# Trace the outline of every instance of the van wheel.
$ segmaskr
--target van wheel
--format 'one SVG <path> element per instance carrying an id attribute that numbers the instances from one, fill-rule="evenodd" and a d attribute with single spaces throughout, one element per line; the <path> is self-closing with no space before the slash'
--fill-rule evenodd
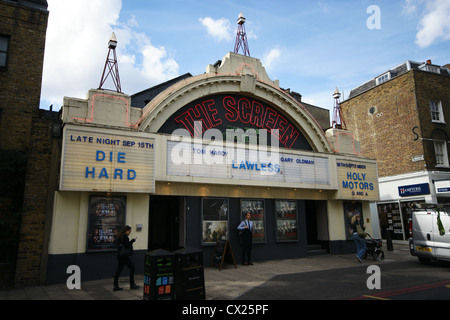
<path id="1" fill-rule="evenodd" d="M 419 261 L 422 263 L 430 263 L 431 261 L 431 259 L 429 258 L 422 257 L 418 257 Z"/>

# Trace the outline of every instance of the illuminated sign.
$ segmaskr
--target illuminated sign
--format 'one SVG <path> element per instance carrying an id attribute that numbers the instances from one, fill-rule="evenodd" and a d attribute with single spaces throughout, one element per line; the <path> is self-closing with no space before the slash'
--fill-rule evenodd
<path id="1" fill-rule="evenodd" d="M 378 178 L 377 173 L 376 163 L 337 159 L 336 159 L 338 182 L 338 199 L 346 199 L 351 200 L 355 199 L 364 200 L 379 200 Z"/>
<path id="2" fill-rule="evenodd" d="M 149 138 L 127 135 L 122 135 L 105 130 L 95 129 L 77 129 L 66 126 L 64 132 L 60 189 L 65 190 L 116 192 L 154 192 L 154 140 Z"/>
<path id="3" fill-rule="evenodd" d="M 230 128 L 234 129 L 239 128 L 246 130 L 250 128 L 255 129 L 264 129 L 271 133 L 275 138 L 279 140 L 281 146 L 288 149 L 312 150 L 310 145 L 299 129 L 286 115 L 276 108 L 268 104 L 250 97 L 230 94 L 231 95 L 217 95 L 205 97 L 194 101 L 186 105 L 173 114 L 160 129 L 159 132 L 170 134 L 177 129 L 182 128 L 188 130 L 192 137 L 200 137 L 204 131 L 211 129 L 217 129 L 223 133 Z M 201 123 L 201 126 L 196 124 Z"/>

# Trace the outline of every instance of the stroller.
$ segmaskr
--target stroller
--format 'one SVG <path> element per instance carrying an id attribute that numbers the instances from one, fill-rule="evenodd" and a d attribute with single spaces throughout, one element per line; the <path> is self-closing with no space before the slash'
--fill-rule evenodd
<path id="1" fill-rule="evenodd" d="M 370 239 L 365 238 L 366 246 L 366 250 L 363 256 L 363 259 L 366 259 L 369 255 L 376 261 L 380 260 L 384 260 L 385 256 L 383 250 L 381 249 L 382 247 L 382 240 L 380 239 L 374 239 L 369 235 L 371 234 L 366 233 Z"/>

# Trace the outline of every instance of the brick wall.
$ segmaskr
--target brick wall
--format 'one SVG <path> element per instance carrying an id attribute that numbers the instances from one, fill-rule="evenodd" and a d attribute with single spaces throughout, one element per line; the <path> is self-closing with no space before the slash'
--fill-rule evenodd
<path id="1" fill-rule="evenodd" d="M 24 195 L 23 213 L 21 224 L 19 245 L 17 255 L 17 262 L 15 276 L 15 284 L 32 285 L 39 284 L 45 282 L 46 262 L 48 237 L 52 219 L 53 194 L 56 189 L 61 140 L 52 138 L 52 124 L 58 125 L 58 120 L 50 120 L 37 118 L 32 121 L 32 126 L 30 143 L 33 147 L 28 154 L 28 161 Z"/>
<path id="2" fill-rule="evenodd" d="M 10 43 L 7 70 L 0 70 L 0 107 L 2 111 L 0 129 L 0 149 L 11 150 L 24 150 L 28 149 L 32 116 L 34 111 L 39 109 L 45 41 L 48 16 L 48 11 L 29 8 L 10 2 L 0 1 L 0 34 L 10 35 Z"/>
<path id="3" fill-rule="evenodd" d="M 423 141 L 426 155 L 429 155 L 425 158 L 428 170 L 434 170 L 436 165 L 436 160 L 433 139 L 450 141 L 450 77 L 444 76 L 422 71 L 415 71 L 415 79 L 417 103 L 419 111 L 419 115 L 421 122 L 421 137 L 425 139 Z M 441 101 L 443 110 L 445 123 L 435 123 L 431 121 L 430 100 Z M 449 169 L 440 167 L 438 171 L 450 171 Z M 450 149 L 448 143 L 447 145 L 448 152 Z"/>
<path id="4" fill-rule="evenodd" d="M 348 130 L 353 131 L 356 137 L 360 140 L 362 153 L 368 157 L 377 159 L 379 175 L 381 177 L 432 169 L 435 163 L 434 146 L 427 140 L 421 139 L 431 137 L 430 132 L 436 129 L 436 125 L 431 122 L 429 100 L 433 95 L 437 98 L 442 98 L 442 102 L 449 107 L 449 78 L 422 71 L 414 70 L 391 80 L 342 103 L 341 106 Z M 425 161 L 412 161 L 412 156 L 425 155 Z M 449 132 L 447 125 L 440 125 L 445 130 Z M 450 113 L 446 119 L 450 120 Z"/>
<path id="5" fill-rule="evenodd" d="M 37 9 L 23 2 L 23 4 L 17 2 L 0 0 L 0 34 L 10 37 L 7 67 L 0 69 L 0 108 L 1 112 L 0 127 L 0 150 L 9 150 L 24 153 L 27 160 L 25 183 L 23 187 L 23 202 L 18 251 L 15 272 L 16 281 L 26 285 L 39 283 L 44 243 L 48 197 L 49 161 L 52 141 L 49 129 L 49 121 L 41 118 L 39 111 L 45 40 L 49 12 L 44 9 Z"/>

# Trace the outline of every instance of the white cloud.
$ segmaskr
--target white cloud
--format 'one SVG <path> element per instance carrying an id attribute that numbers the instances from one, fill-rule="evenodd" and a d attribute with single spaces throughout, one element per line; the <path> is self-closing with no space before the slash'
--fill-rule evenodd
<path id="1" fill-rule="evenodd" d="M 267 71 L 267 72 L 271 73 L 274 68 L 274 65 L 280 60 L 282 53 L 282 51 L 278 48 L 273 48 L 268 52 L 266 53 L 262 59 L 263 66 L 264 66 Z"/>
<path id="2" fill-rule="evenodd" d="M 416 43 L 422 48 L 428 47 L 434 42 L 439 39 L 446 40 L 450 40 L 450 1 L 446 0 L 431 0 L 427 2 L 427 12 L 420 22 L 419 26 L 419 30 L 416 35 Z"/>
<path id="3" fill-rule="evenodd" d="M 411 15 L 416 12 L 417 8 L 416 4 L 416 0 L 405 0 L 405 2 L 403 8 L 403 12 L 408 15 Z"/>
<path id="4" fill-rule="evenodd" d="M 219 42 L 224 41 L 228 41 L 232 40 L 232 33 L 231 24 L 228 19 L 222 18 L 215 20 L 209 17 L 199 19 L 203 26 L 205 26 L 208 33 L 215 41 Z"/>
<path id="5" fill-rule="evenodd" d="M 178 75 L 178 65 L 164 47 L 155 47 L 146 34 L 136 32 L 132 28 L 139 25 L 135 17 L 131 17 L 126 24 L 120 24 L 119 18 L 123 0 L 48 0 L 50 14 L 47 31 L 41 100 L 42 108 L 46 108 L 52 103 L 56 109 L 62 106 L 63 96 L 85 98 L 88 91 L 99 86 L 108 51 L 108 41 L 113 31 L 118 39 L 117 51 L 119 70 L 123 93 L 132 94 L 174 77 Z M 104 88 L 115 89 L 111 82 L 107 81 Z"/>

